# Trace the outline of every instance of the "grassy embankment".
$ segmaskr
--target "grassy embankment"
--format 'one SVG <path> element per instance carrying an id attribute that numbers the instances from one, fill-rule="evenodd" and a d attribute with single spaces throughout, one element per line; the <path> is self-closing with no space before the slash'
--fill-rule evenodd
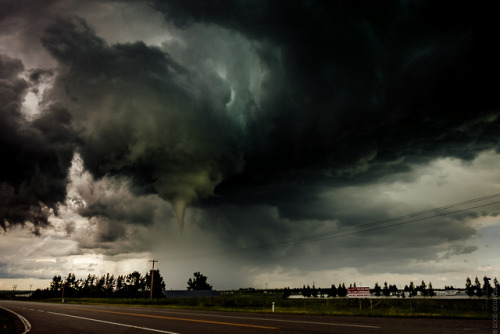
<path id="1" fill-rule="evenodd" d="M 371 299 L 351 299 L 343 298 L 321 299 L 282 299 L 277 295 L 267 294 L 235 294 L 216 297 L 190 298 L 170 298 L 150 300 L 146 299 L 110 299 L 88 298 L 66 298 L 64 303 L 105 304 L 140 305 L 159 307 L 209 310 L 220 311 L 265 312 L 271 312 L 272 303 L 275 302 L 275 313 L 281 313 L 328 315 L 410 317 L 435 317 L 489 319 L 492 315 L 492 300 L 490 299 L 487 307 L 485 299 L 437 299 L 433 298 L 403 299 Z M 60 299 L 53 299 L 52 302 L 60 302 Z"/>

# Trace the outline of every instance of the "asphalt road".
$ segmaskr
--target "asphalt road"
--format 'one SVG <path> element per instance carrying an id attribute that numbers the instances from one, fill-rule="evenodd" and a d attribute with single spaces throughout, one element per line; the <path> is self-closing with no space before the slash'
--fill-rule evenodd
<path id="1" fill-rule="evenodd" d="M 295 315 L 232 313 L 166 309 L 142 307 L 81 305 L 69 304 L 54 304 L 18 301 L 0 300 L 0 307 L 15 313 L 20 319 L 20 328 L 26 328 L 19 333 L 96 333 L 114 334 L 121 333 L 177 333 L 181 334 L 196 333 L 266 333 L 270 334 L 287 333 L 424 333 L 492 333 L 493 320 L 483 320 L 404 318 L 381 318 Z"/>

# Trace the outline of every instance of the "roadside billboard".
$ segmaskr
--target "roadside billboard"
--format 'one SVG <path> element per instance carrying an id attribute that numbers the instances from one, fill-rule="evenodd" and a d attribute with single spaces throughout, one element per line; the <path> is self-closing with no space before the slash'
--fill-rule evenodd
<path id="1" fill-rule="evenodd" d="M 348 290 L 348 295 L 346 295 L 350 298 L 366 298 L 370 297 L 370 288 L 368 287 L 349 287 Z"/>

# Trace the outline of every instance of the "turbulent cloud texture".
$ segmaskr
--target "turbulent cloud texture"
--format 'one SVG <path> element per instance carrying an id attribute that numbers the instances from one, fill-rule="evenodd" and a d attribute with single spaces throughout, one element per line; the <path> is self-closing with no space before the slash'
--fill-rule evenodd
<path id="1" fill-rule="evenodd" d="M 71 133 L 67 128 L 69 121 L 69 115 L 63 107 L 53 106 L 46 110 L 43 116 L 30 123 L 25 120 L 21 112 L 22 101 L 29 87 L 29 82 L 18 77 L 23 68 L 22 62 L 0 55 L 0 111 L 2 119 L 0 131 L 0 141 L 3 163 L 0 184 L 0 196 L 2 201 L 0 226 L 5 229 L 10 225 L 31 222 L 37 229 L 47 225 L 50 211 L 57 211 L 57 206 L 65 197 L 68 170 L 73 152 Z"/>
<path id="2" fill-rule="evenodd" d="M 255 250 L 260 256 L 241 254 L 252 265 L 272 266 L 273 261 L 292 268 L 293 261 L 285 258 L 317 255 L 327 261 L 329 256 L 348 253 L 359 257 L 368 249 L 389 261 L 412 258 L 416 261 L 435 261 L 478 250 L 468 242 L 478 235 L 471 222 L 497 216 L 497 207 L 477 208 L 431 219 L 416 233 L 411 224 L 369 233 L 349 241 L 333 235 L 369 223 L 467 199 L 464 189 L 455 190 L 456 174 L 476 167 L 479 175 L 465 174 L 482 185 L 469 184 L 471 197 L 497 192 L 495 173 L 482 177 L 498 163 L 500 107 L 497 95 L 500 70 L 495 21 L 490 3 L 467 4 L 426 1 L 384 1 L 380 2 L 228 0 L 65 1 L 55 0 L 45 2 L 4 0 L 0 2 L 0 142 L 2 158 L 0 178 L 0 225 L 5 232 L 17 225 L 31 225 L 36 234 L 59 218 L 65 220 L 67 234 L 83 249 L 95 249 L 112 257 L 133 248 L 146 251 L 150 230 L 176 217 L 182 229 L 185 214 L 200 239 L 204 234 L 214 248 Z M 319 270 L 323 261 L 302 263 L 302 269 Z M 351 256 L 336 263 L 346 268 Z M 83 221 L 88 224 L 89 238 L 85 238 Z M 425 189 L 425 180 L 435 185 Z M 171 234 L 165 239 L 175 244 Z"/>
<path id="3" fill-rule="evenodd" d="M 129 177 L 138 192 L 153 192 L 174 203 L 181 221 L 185 205 L 199 198 L 204 198 L 213 194 L 215 186 L 226 176 L 239 171 L 241 164 L 241 154 L 238 150 L 238 132 L 226 112 L 225 105 L 230 99 L 230 91 L 223 81 L 213 73 L 211 77 L 206 78 L 191 72 L 171 59 L 168 54 L 140 43 L 109 46 L 105 41 L 96 36 L 93 30 L 81 19 L 76 18 L 72 20 L 59 20 L 48 28 L 41 41 L 63 67 L 55 83 L 51 99 L 72 107 L 68 110 L 72 116 L 74 130 L 78 140 L 78 150 L 87 169 L 95 176 L 116 175 Z"/>

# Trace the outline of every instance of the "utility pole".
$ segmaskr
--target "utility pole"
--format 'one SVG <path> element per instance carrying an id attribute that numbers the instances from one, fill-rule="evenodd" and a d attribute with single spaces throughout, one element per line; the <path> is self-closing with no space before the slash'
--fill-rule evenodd
<path id="1" fill-rule="evenodd" d="M 155 262 L 158 262 L 158 260 L 156 260 L 152 259 L 154 260 L 149 260 L 149 262 L 152 262 L 151 279 L 151 283 L 150 296 L 150 300 L 152 300 L 153 293 L 153 289 L 154 273 L 154 266 Z"/>

